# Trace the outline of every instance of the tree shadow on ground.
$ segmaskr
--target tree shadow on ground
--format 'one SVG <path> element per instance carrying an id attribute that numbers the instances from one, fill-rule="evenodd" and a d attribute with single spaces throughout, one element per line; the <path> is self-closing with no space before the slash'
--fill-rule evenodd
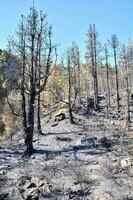
<path id="1" fill-rule="evenodd" d="M 103 148 L 99 149 L 93 149 L 88 146 L 84 145 L 76 145 L 78 146 L 73 146 L 69 149 L 55 150 L 39 149 L 35 149 L 34 152 L 34 154 L 39 154 L 43 155 L 45 154 L 46 156 L 50 155 L 57 156 L 67 153 L 69 153 L 75 155 L 79 152 L 83 154 L 96 155 L 102 154 L 106 152 L 107 151 Z"/>

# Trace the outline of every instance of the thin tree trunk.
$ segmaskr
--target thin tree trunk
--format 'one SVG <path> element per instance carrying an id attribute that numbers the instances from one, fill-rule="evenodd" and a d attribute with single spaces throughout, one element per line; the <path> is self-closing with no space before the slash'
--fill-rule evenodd
<path id="1" fill-rule="evenodd" d="M 41 116 L 40 118 L 41 113 L 40 106 L 40 93 L 38 94 L 37 103 L 37 126 L 38 134 L 42 134 L 41 121 Z"/>
<path id="2" fill-rule="evenodd" d="M 68 109 L 69 113 L 69 117 L 71 124 L 74 124 L 74 122 L 75 124 L 74 119 L 71 106 L 70 105 L 69 103 L 69 108 Z"/>
<path id="3" fill-rule="evenodd" d="M 125 57 L 125 61 L 126 75 L 126 85 L 127 99 L 127 120 L 128 126 L 131 121 L 130 116 L 130 98 L 129 85 L 129 80 L 128 71 L 128 67 L 127 62 Z"/>
<path id="4" fill-rule="evenodd" d="M 34 24 L 35 22 L 33 17 L 33 23 L 31 39 L 31 68 L 30 85 L 30 95 L 29 104 L 28 111 L 29 109 L 28 116 L 28 120 L 27 118 L 28 126 L 26 132 L 25 145 L 26 143 L 26 152 L 25 152 L 27 156 L 30 156 L 33 152 L 34 151 L 33 148 L 33 140 L 34 124 L 34 111 L 35 95 L 35 82 L 34 78 L 35 79 L 34 58 L 35 50 L 34 50 L 35 34 Z"/>
<path id="5" fill-rule="evenodd" d="M 116 55 L 116 48 L 114 48 L 114 57 L 115 65 L 115 69 L 116 73 L 115 71 L 116 75 L 116 85 L 117 99 L 117 110 L 118 116 L 119 118 L 119 114 L 120 110 L 118 109 L 120 109 L 120 105 L 119 100 L 120 102 L 119 91 L 119 87 L 118 74 L 117 62 Z"/>
<path id="6" fill-rule="evenodd" d="M 96 68 L 95 64 L 94 45 L 93 46 L 94 40 L 93 34 L 94 36 L 94 34 L 92 30 L 92 26 L 90 24 L 90 42 L 91 48 L 90 46 L 91 50 L 91 60 L 93 73 L 93 77 L 94 87 L 93 85 L 94 89 L 94 109 L 97 110 L 98 106 L 98 100 L 97 91 L 98 93 L 97 88 L 97 80 L 96 76 L 97 76 L 96 70 L 95 66 Z"/>
<path id="7" fill-rule="evenodd" d="M 81 83 L 80 78 L 80 63 L 79 62 L 81 61 L 78 61 L 78 75 L 77 80 L 78 78 L 78 84 L 77 82 L 78 86 L 78 95 L 79 103 L 81 103 L 81 86 L 80 81 Z"/>
<path id="8" fill-rule="evenodd" d="M 96 36 L 95 25 L 93 25 L 93 32 L 94 36 L 93 41 L 94 39 L 93 43 L 94 41 L 94 67 L 95 81 L 95 90 L 96 102 L 97 106 L 96 104 L 96 108 L 97 110 L 99 106 L 98 105 L 98 93 L 99 93 L 98 89 L 98 85 L 97 72 L 97 55 L 96 40 Z"/>
<path id="9" fill-rule="evenodd" d="M 74 120 L 72 110 L 71 99 L 71 95 L 72 91 L 70 90 L 72 90 L 71 75 L 71 70 L 70 61 L 70 57 L 68 54 L 68 106 L 69 118 L 72 125 L 74 122 Z M 69 52 L 68 53 L 69 55 Z"/>
<path id="10" fill-rule="evenodd" d="M 41 119 L 41 112 L 40 107 L 41 109 L 41 103 L 40 99 L 41 101 L 40 97 L 41 95 L 39 92 L 37 99 L 37 126 L 38 134 L 42 134 Z M 39 42 L 38 46 L 39 44 L 38 49 L 38 67 L 39 65 L 38 74 L 38 86 L 40 87 L 41 72 L 41 50 L 40 52 L 41 48 L 41 38 L 39 38 Z"/>
<path id="11" fill-rule="evenodd" d="M 107 86 L 106 91 L 106 104 L 107 118 L 109 117 L 109 113 L 110 101 L 110 93 L 109 78 L 109 72 L 108 57 L 108 53 L 107 48 L 105 43 L 105 52 L 106 66 L 106 82 Z"/>
<path id="12" fill-rule="evenodd" d="M 26 150 L 25 154 L 28 156 L 32 155 L 34 151 L 33 146 L 33 140 L 34 124 L 34 104 L 35 98 L 33 94 L 31 94 L 29 103 L 29 107 L 28 120 L 28 126 L 26 130 L 25 129 L 26 136 L 25 140 L 26 146 Z"/>
<path id="13" fill-rule="evenodd" d="M 32 127 L 27 127 L 25 130 L 25 136 L 26 134 L 25 141 L 26 146 L 25 155 L 29 157 L 34 153 L 32 152 L 34 152 L 32 140 L 33 140 L 33 131 Z"/>
<path id="14" fill-rule="evenodd" d="M 108 54 L 106 44 L 105 45 L 105 50 L 106 64 L 106 77 L 107 81 L 106 79 L 107 85 L 107 92 L 108 104 L 109 108 L 111 106 L 110 97 L 110 90 L 109 77 L 109 71 L 108 58 Z"/>

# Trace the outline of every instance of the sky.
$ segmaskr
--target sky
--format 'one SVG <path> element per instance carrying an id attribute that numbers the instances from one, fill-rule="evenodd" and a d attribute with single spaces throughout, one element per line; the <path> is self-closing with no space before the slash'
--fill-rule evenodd
<path id="1" fill-rule="evenodd" d="M 85 51 L 86 32 L 89 27 L 89 24 L 95 24 L 97 29 L 99 33 L 99 41 L 105 42 L 110 38 L 112 34 L 116 34 L 118 38 L 122 43 L 126 43 L 129 38 L 133 38 L 133 0 L 35 0 L 35 7 L 40 10 L 47 14 L 47 18 L 50 25 L 51 23 L 53 27 L 54 36 L 54 40 L 58 46 L 58 51 L 63 53 L 66 48 L 71 45 L 72 41 L 75 41 L 79 46 L 81 53 L 82 57 L 84 57 Z M 32 4 L 33 0 L 1 0 L 0 3 L 0 48 L 6 48 L 7 44 L 7 39 L 10 35 L 14 35 L 16 29 L 20 18 L 22 14 L 27 15 Z"/>

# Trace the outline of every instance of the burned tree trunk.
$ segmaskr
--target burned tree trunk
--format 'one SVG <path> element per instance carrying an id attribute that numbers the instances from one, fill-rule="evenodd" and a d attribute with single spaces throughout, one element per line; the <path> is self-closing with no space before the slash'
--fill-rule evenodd
<path id="1" fill-rule="evenodd" d="M 130 112 L 130 96 L 129 83 L 129 79 L 128 64 L 128 55 L 127 54 L 125 45 L 123 45 L 123 55 L 125 70 L 125 75 L 126 85 L 126 89 L 127 103 L 127 111 L 126 120 L 129 127 L 130 121 L 131 123 Z"/>
<path id="2" fill-rule="evenodd" d="M 26 157 L 27 155 L 28 157 L 33 154 L 34 151 L 33 146 L 33 141 L 32 143 L 33 137 L 33 127 L 27 127 L 25 130 L 25 141 L 26 149 L 24 153 Z"/>
<path id="3" fill-rule="evenodd" d="M 71 68 L 70 57 L 70 53 L 68 49 L 67 61 L 68 73 L 68 109 L 70 122 L 73 124 L 74 123 L 74 119 L 72 111 L 72 99 L 71 101 L 72 95 L 72 73 Z"/>
<path id="4" fill-rule="evenodd" d="M 118 74 L 118 70 L 116 58 L 116 50 L 114 47 L 114 56 L 115 66 L 116 80 L 116 85 L 117 99 L 117 110 L 119 115 L 119 111 L 121 110 L 119 110 L 120 106 L 120 102 L 118 101 L 120 101 L 119 94 L 119 85 Z"/>
<path id="5" fill-rule="evenodd" d="M 107 119 L 109 114 L 110 100 L 110 92 L 109 77 L 109 72 L 108 57 L 108 52 L 106 44 L 105 45 L 105 53 L 106 67 L 106 87 L 107 85 L 106 90 L 106 103 L 107 117 Z"/>
<path id="6" fill-rule="evenodd" d="M 25 131 L 27 128 L 27 118 L 26 107 L 26 103 L 25 88 L 25 80 L 26 64 L 26 47 L 25 38 L 24 27 L 23 18 L 23 14 L 22 17 L 22 21 L 20 29 L 21 27 L 21 48 L 22 52 L 21 50 L 22 61 L 21 76 L 22 77 L 21 80 L 21 88 L 20 86 L 22 101 L 21 105 L 22 109 L 22 110 L 23 126 Z"/>
<path id="7" fill-rule="evenodd" d="M 38 65 L 38 86 L 40 89 L 41 81 L 41 51 L 42 41 L 41 34 L 43 27 L 42 28 L 42 23 L 41 21 L 41 25 L 40 34 L 38 36 L 38 42 L 37 47 L 38 51 L 37 49 L 36 60 L 36 65 Z M 39 93 L 37 97 L 37 128 L 38 134 L 42 134 L 41 119 L 41 94 Z"/>
<path id="8" fill-rule="evenodd" d="M 92 72 L 93 79 L 94 101 L 94 109 L 97 110 L 99 109 L 98 94 L 98 82 L 97 65 L 97 52 L 98 54 L 97 49 L 97 34 L 95 29 L 95 25 L 93 25 L 93 28 L 91 24 L 87 34 L 88 39 L 86 43 L 87 43 L 87 44 L 86 48 L 87 47 L 86 57 L 88 60 L 89 58 L 91 62 Z M 88 109 L 88 106 L 87 107 Z"/>
<path id="9" fill-rule="evenodd" d="M 98 109 L 99 105 L 98 104 L 98 84 L 97 69 L 97 48 L 96 41 L 97 35 L 96 37 L 97 34 L 95 29 L 95 25 L 93 25 L 93 31 L 94 39 L 93 37 L 94 42 L 93 40 L 94 44 L 94 73 L 95 79 L 94 77 L 95 81 L 95 86 L 94 84 L 95 90 L 94 88 L 95 94 L 95 100 L 96 98 L 95 102 L 96 100 L 95 105 L 96 103 L 95 107 L 97 107 L 94 109 Z"/>
<path id="10" fill-rule="evenodd" d="M 75 95 L 77 98 L 79 105 L 81 101 L 81 90 L 80 86 L 81 88 L 80 81 L 80 57 L 79 48 L 75 42 L 72 43 L 70 59 L 71 59 L 71 67 L 73 70 L 74 87 Z"/>
<path id="11" fill-rule="evenodd" d="M 40 110 L 41 106 L 41 102 L 40 104 L 41 99 L 40 98 L 40 94 L 38 94 L 37 101 L 37 126 L 38 134 L 42 134 L 41 121 L 41 108 Z"/>
<path id="12" fill-rule="evenodd" d="M 96 86 L 97 85 L 96 81 L 97 83 L 96 78 L 96 71 L 94 57 L 94 48 L 93 44 L 94 40 L 93 42 L 93 36 L 92 27 L 90 24 L 90 49 L 91 53 L 90 51 L 91 58 L 92 70 L 93 80 L 94 94 L 94 109 L 97 110 L 98 100 L 97 95 L 97 91 Z"/>
<path id="13" fill-rule="evenodd" d="M 111 39 L 111 45 L 113 49 L 113 53 L 115 66 L 115 70 L 116 82 L 116 88 L 117 102 L 117 112 L 119 118 L 120 108 L 120 103 L 119 88 L 119 82 L 118 73 L 117 58 L 117 52 L 116 51 L 118 47 L 119 43 L 117 39 L 116 35 L 113 35 Z"/>
<path id="14" fill-rule="evenodd" d="M 33 138 L 35 118 L 35 107 L 36 99 L 38 100 L 37 102 L 38 106 L 37 115 L 38 128 L 40 132 L 41 130 L 40 107 L 40 95 L 42 91 L 44 91 L 50 72 L 50 67 L 52 63 L 54 58 L 55 52 L 53 54 L 53 50 L 55 50 L 55 45 L 52 45 L 51 39 L 52 37 L 52 27 L 46 23 L 46 16 L 42 15 L 42 13 L 39 14 L 34 7 L 30 9 L 30 13 L 27 18 L 23 18 L 23 15 L 19 26 L 18 33 L 17 31 L 18 40 L 12 42 L 13 49 L 19 54 L 18 58 L 21 62 L 21 66 L 19 67 L 20 73 L 19 72 L 20 78 L 20 83 L 18 80 L 18 92 L 20 92 L 22 103 L 21 102 L 23 126 L 25 133 L 25 142 L 26 148 L 25 155 L 30 156 L 34 152 L 33 145 Z"/>

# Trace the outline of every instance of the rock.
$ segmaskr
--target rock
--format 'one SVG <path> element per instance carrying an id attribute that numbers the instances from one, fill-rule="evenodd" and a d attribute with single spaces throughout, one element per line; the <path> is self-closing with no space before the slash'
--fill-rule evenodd
<path id="1" fill-rule="evenodd" d="M 43 187 L 45 184 L 43 180 L 40 180 L 38 183 L 38 187 Z"/>
<path id="2" fill-rule="evenodd" d="M 47 186 L 46 181 L 45 183 L 43 179 L 39 179 L 39 178 L 34 176 L 30 178 L 29 177 L 23 177 L 20 179 L 21 183 L 19 184 L 20 192 L 26 200 L 38 200 L 41 194 L 40 195 L 40 190 L 42 191 L 46 191 L 46 184 Z M 25 179 L 27 178 L 27 180 Z"/>
<path id="3" fill-rule="evenodd" d="M 8 200 L 9 198 L 9 193 L 1 193 L 0 196 L 0 200 Z"/>
<path id="4" fill-rule="evenodd" d="M 59 113 L 59 114 L 55 116 L 55 120 L 53 121 L 61 121 L 65 119 L 66 119 L 66 114 L 64 113 Z"/>
<path id="5" fill-rule="evenodd" d="M 0 170 L 0 175 L 5 175 L 7 173 L 6 170 Z"/>
<path id="6" fill-rule="evenodd" d="M 27 180 L 23 188 L 24 192 L 30 185 L 32 183 L 28 180 Z"/>
<path id="7" fill-rule="evenodd" d="M 35 154 L 31 155 L 30 159 L 35 159 L 35 155 L 33 155 Z"/>
<path id="8" fill-rule="evenodd" d="M 95 200 L 115 200 L 111 194 L 103 193 L 102 195 L 101 191 L 97 190 L 93 192 L 95 193 L 94 194 Z"/>
<path id="9" fill-rule="evenodd" d="M 59 123 L 55 123 L 50 126 L 54 127 L 58 125 L 58 124 Z"/>
<path id="10" fill-rule="evenodd" d="M 28 200 L 38 200 L 39 199 L 38 194 L 38 189 L 36 188 L 33 188 L 26 190 L 24 194 L 25 199 Z"/>
<path id="11" fill-rule="evenodd" d="M 54 117 L 52 117 L 54 122 L 58 122 L 66 119 L 68 114 L 68 113 L 67 109 L 63 108 L 64 109 L 61 109 L 52 116 Z"/>
<path id="12" fill-rule="evenodd" d="M 40 179 L 36 177 L 32 177 L 31 180 L 32 185 L 30 186 L 43 187 L 45 184 L 45 182 L 42 178 L 40 181 Z"/>
<path id="13" fill-rule="evenodd" d="M 65 137 L 61 137 L 57 136 L 56 139 L 56 140 L 64 142 L 71 142 L 73 140 L 71 138 Z"/>
<path id="14" fill-rule="evenodd" d="M 21 189 L 21 193 L 23 193 L 23 195 L 25 198 L 25 199 L 29 200 L 33 200 L 37 199 L 38 195 L 37 196 L 38 192 L 37 184 L 31 181 L 32 180 L 34 180 L 32 179 L 30 180 L 28 180 L 25 182 L 25 186 L 24 184 L 22 191 Z"/>
<path id="15" fill-rule="evenodd" d="M 26 188 L 36 188 L 38 186 L 34 183 L 32 183 Z"/>
<path id="16" fill-rule="evenodd" d="M 120 164 L 122 168 L 126 168 L 132 166 L 133 162 L 131 158 L 129 157 L 126 158 L 121 160 L 120 163 Z"/>
<path id="17" fill-rule="evenodd" d="M 82 189 L 75 191 L 74 191 L 71 189 L 70 188 L 68 192 L 69 196 L 69 199 L 79 199 L 76 197 L 82 197 L 82 198 L 86 196 L 87 195 L 85 191 Z M 88 194 L 89 196 L 89 192 L 87 192 Z"/>
<path id="18" fill-rule="evenodd" d="M 39 179 L 38 178 L 33 176 L 31 179 L 31 183 L 35 183 L 34 184 L 38 185 Z"/>
<path id="19" fill-rule="evenodd" d="M 82 144 L 82 143 L 81 139 L 78 139 L 75 144 L 74 146 L 81 146 Z"/>
<path id="20" fill-rule="evenodd" d="M 25 139 L 20 139 L 19 142 L 19 144 L 24 144 L 25 143 Z"/>

